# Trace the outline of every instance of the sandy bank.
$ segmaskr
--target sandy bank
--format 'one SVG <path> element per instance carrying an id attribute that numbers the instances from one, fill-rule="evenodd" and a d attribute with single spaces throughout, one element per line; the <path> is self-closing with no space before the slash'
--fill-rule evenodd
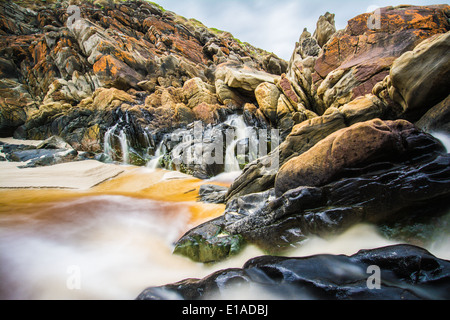
<path id="1" fill-rule="evenodd" d="M 73 189 L 78 189 L 85 190 L 93 187 L 124 172 L 124 168 L 111 164 L 106 164 L 93 160 L 83 161 L 59 164 L 47 167 L 29 168 L 18 168 L 24 163 L 12 162 L 0 162 L 0 188 L 50 188 Z"/>

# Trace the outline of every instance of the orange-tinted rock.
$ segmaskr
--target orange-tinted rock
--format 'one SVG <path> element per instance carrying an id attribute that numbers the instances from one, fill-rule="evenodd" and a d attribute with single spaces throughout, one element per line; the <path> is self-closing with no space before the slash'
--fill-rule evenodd
<path id="1" fill-rule="evenodd" d="M 106 55 L 108 56 L 104 56 L 94 64 L 93 69 L 94 74 L 96 74 L 100 81 L 102 85 L 108 87 L 112 86 L 118 88 L 126 90 L 131 87 L 138 88 L 137 84 L 143 80 L 143 76 L 123 62 L 110 55 Z"/>
<path id="2" fill-rule="evenodd" d="M 221 115 L 226 114 L 226 107 L 215 104 L 215 105 L 204 103 L 202 103 L 192 109 L 194 113 L 197 120 L 200 120 L 204 122 L 202 123 L 209 124 L 213 124 L 217 123 L 221 120 L 225 120 L 223 116 Z"/>
<path id="3" fill-rule="evenodd" d="M 280 80 L 278 84 L 279 87 L 287 98 L 288 98 L 292 105 L 296 106 L 297 104 L 301 102 L 300 99 L 293 88 L 292 84 L 290 83 L 289 79 L 287 79 L 285 74 L 282 74 Z"/>
<path id="4" fill-rule="evenodd" d="M 374 84 L 382 80 L 388 73 L 393 61 L 405 52 L 411 50 L 423 40 L 437 34 L 447 32 L 450 28 L 450 23 L 446 15 L 450 8 L 447 4 L 425 7 L 405 6 L 381 8 L 381 16 L 375 16 L 380 25 L 369 28 L 368 19 L 374 17 L 371 13 L 366 13 L 349 20 L 346 29 L 337 32 L 323 48 L 323 52 L 316 61 L 315 68 L 314 83 L 318 86 L 334 69 L 353 70 L 354 81 L 340 96 L 349 95 L 348 102 L 357 97 L 371 92 Z"/>

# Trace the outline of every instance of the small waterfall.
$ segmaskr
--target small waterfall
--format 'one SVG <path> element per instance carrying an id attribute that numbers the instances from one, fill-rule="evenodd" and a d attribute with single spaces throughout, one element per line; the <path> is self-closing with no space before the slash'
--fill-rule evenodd
<path id="1" fill-rule="evenodd" d="M 129 140 L 127 134 L 127 127 L 129 124 L 129 117 L 127 113 L 125 113 L 125 121 L 123 114 L 120 118 L 115 124 L 106 131 L 104 138 L 104 153 L 107 157 L 108 161 L 121 161 L 123 165 L 130 164 L 130 147 Z"/>
<path id="2" fill-rule="evenodd" d="M 154 170 L 160 167 L 160 160 L 163 156 L 164 155 L 162 149 L 164 140 L 162 140 L 159 145 L 155 152 L 155 154 L 150 161 L 149 160 L 146 166 L 148 168 Z"/>
<path id="3" fill-rule="evenodd" d="M 130 158 L 130 149 L 127 135 L 124 129 L 118 129 L 118 123 L 117 123 L 112 127 L 105 133 L 104 144 L 104 153 L 110 161 L 114 161 L 121 156 L 122 164 L 129 164 Z M 116 151 L 115 146 L 116 140 L 120 146 L 121 155 L 119 156 Z"/>
<path id="4" fill-rule="evenodd" d="M 253 127 L 246 126 L 243 115 L 232 115 L 224 122 L 215 126 L 211 125 L 204 127 L 201 122 L 197 127 L 194 123 L 186 128 L 178 129 L 171 133 L 165 134 L 157 146 L 150 132 L 145 128 L 135 128 L 127 113 L 123 113 L 115 124 L 106 131 L 104 139 L 104 153 L 109 161 L 144 166 L 150 169 L 165 167 L 161 161 L 165 155 L 168 155 L 167 169 L 174 170 L 182 170 L 177 167 L 178 162 L 188 165 L 197 161 L 205 161 L 202 157 L 210 157 L 207 161 L 214 160 L 214 164 L 223 165 L 225 173 L 240 173 L 243 165 L 256 159 L 261 152 L 261 145 L 267 145 L 267 140 L 261 138 L 267 134 Z M 222 147 L 215 146 L 211 148 L 212 141 L 219 141 Z M 216 152 L 222 149 L 224 154 L 215 158 Z"/>
<path id="5" fill-rule="evenodd" d="M 113 159 L 114 151 L 113 145 L 114 143 L 114 139 L 113 141 L 114 134 L 118 126 L 118 123 L 116 123 L 113 127 L 109 128 L 105 134 L 104 141 L 104 154 L 111 160 Z"/>
<path id="6" fill-rule="evenodd" d="M 247 126 L 242 115 L 232 115 L 224 122 L 235 129 L 231 131 L 234 136 L 232 142 L 228 144 L 228 138 L 227 141 L 227 146 L 225 156 L 225 172 L 236 172 L 240 171 L 240 156 L 245 155 L 245 150 L 238 150 L 240 149 L 238 145 L 239 142 L 247 138 L 252 138 L 252 133 L 251 135 L 252 128 Z"/>

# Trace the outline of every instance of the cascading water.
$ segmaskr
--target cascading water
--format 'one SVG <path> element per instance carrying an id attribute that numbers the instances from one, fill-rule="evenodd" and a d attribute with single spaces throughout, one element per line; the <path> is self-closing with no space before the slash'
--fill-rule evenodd
<path id="1" fill-rule="evenodd" d="M 450 135 L 445 133 L 439 132 L 432 132 L 431 135 L 433 135 L 436 139 L 440 140 L 442 144 L 443 144 L 447 151 L 448 152 L 450 152 Z"/>
<path id="2" fill-rule="evenodd" d="M 147 130 L 147 128 L 136 128 L 131 121 L 128 112 L 119 116 L 119 120 L 111 127 L 106 132 L 104 138 L 104 148 L 103 152 L 106 157 L 108 162 L 119 162 L 124 165 L 133 164 L 141 165 L 146 163 L 148 161 L 149 155 L 154 148 L 154 144 L 150 134 Z"/>
<path id="3" fill-rule="evenodd" d="M 222 172 L 229 173 L 240 173 L 242 165 L 257 158 L 260 140 L 256 128 L 247 126 L 242 115 L 232 114 L 225 122 L 215 125 L 210 124 L 206 126 L 200 121 L 193 123 L 186 128 L 176 130 L 170 134 L 166 134 L 162 139 L 153 157 L 147 163 L 146 167 L 152 169 L 159 168 L 163 157 L 168 154 L 168 161 L 167 165 L 172 169 L 174 164 L 177 170 L 179 170 L 180 165 L 186 167 L 204 164 L 222 166 Z M 223 155 L 218 156 L 216 152 L 223 152 Z"/>
<path id="4" fill-rule="evenodd" d="M 224 123 L 229 125 L 234 128 L 233 132 L 234 138 L 232 142 L 227 146 L 225 156 L 225 172 L 233 172 L 240 171 L 240 166 L 238 157 L 240 152 L 237 150 L 237 146 L 238 142 L 242 140 L 247 138 L 248 134 L 247 133 L 247 127 L 244 121 L 243 116 L 233 115 Z"/>
<path id="5" fill-rule="evenodd" d="M 245 159 L 251 161 L 257 158 L 259 142 L 259 137 L 254 127 L 247 126 L 242 115 L 231 115 L 225 123 L 233 128 L 231 132 L 234 139 L 227 145 L 225 157 L 225 173 L 240 172 L 241 170 L 241 165 L 245 163 Z"/>
<path id="6" fill-rule="evenodd" d="M 117 128 L 118 124 L 117 122 L 116 124 L 107 130 L 104 137 L 104 154 L 109 158 L 107 159 L 112 160 L 115 152 L 114 151 L 113 145 L 114 141 L 113 140 L 114 134 Z"/>
<path id="7" fill-rule="evenodd" d="M 129 148 L 128 139 L 126 134 L 124 130 L 122 129 L 119 134 L 119 140 L 121 148 L 122 154 L 122 160 L 123 164 L 129 164 Z"/>
<path id="8" fill-rule="evenodd" d="M 113 126 L 105 132 L 104 143 L 104 153 L 107 157 L 109 161 L 113 161 L 118 159 L 120 156 L 123 164 L 129 164 L 129 145 L 127 135 L 124 129 L 119 127 L 119 122 Z M 115 146 L 117 141 L 120 147 L 121 155 L 118 155 Z"/>

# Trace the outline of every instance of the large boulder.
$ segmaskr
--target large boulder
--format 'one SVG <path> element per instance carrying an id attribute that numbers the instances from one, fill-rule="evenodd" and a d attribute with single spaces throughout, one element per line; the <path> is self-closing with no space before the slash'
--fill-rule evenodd
<path id="1" fill-rule="evenodd" d="M 275 84 L 264 82 L 259 85 L 255 90 L 255 94 L 256 100 L 260 109 L 263 113 L 273 124 L 277 124 L 277 110 L 278 100 L 281 93 Z"/>
<path id="2" fill-rule="evenodd" d="M 183 90 L 184 97 L 187 103 L 187 106 L 192 109 L 202 103 L 213 104 L 217 104 L 218 102 L 215 93 L 215 87 L 205 84 L 201 79 L 197 77 L 189 80 L 184 83 Z"/>
<path id="3" fill-rule="evenodd" d="M 410 150 L 409 139 L 416 143 L 416 136 L 424 135 L 415 128 L 413 124 L 403 120 L 391 121 L 383 121 L 376 119 L 366 122 L 358 123 L 348 128 L 340 130 L 328 136 L 306 152 L 299 156 L 292 159 L 283 165 L 278 172 L 275 184 L 275 189 L 278 196 L 291 189 L 301 186 L 321 186 L 334 179 L 345 170 L 385 159 L 387 160 L 401 157 Z"/>
<path id="4" fill-rule="evenodd" d="M 246 65 L 237 65 L 234 63 L 224 63 L 226 64 L 219 65 L 215 73 L 216 80 L 222 80 L 228 87 L 239 89 L 249 93 L 253 93 L 256 88 L 262 83 L 265 82 L 274 83 L 277 76 L 269 74 L 253 68 L 249 67 Z"/>

